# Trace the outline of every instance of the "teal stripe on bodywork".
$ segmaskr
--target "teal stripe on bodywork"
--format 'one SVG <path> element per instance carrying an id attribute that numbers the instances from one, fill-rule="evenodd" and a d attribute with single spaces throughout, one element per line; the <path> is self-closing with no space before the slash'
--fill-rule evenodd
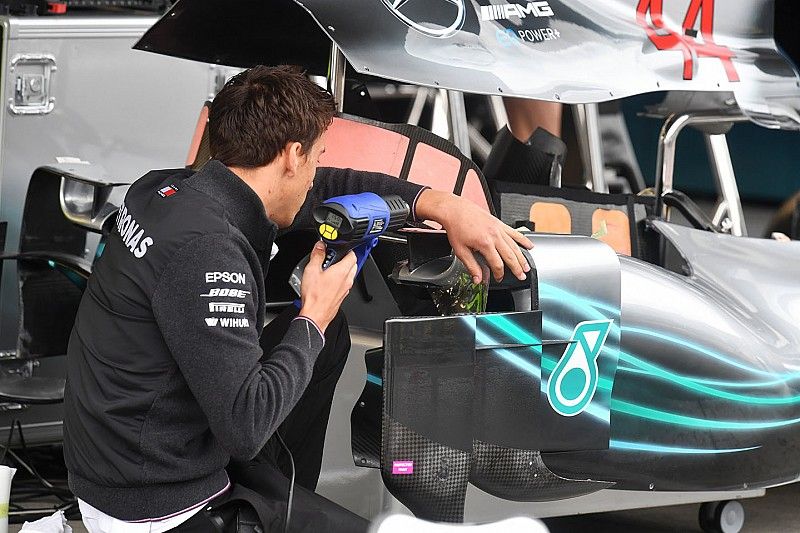
<path id="1" fill-rule="evenodd" d="M 615 440 L 611 440 L 609 445 L 610 449 L 614 449 L 630 451 L 638 451 L 652 453 L 667 454 L 690 455 L 708 455 L 736 453 L 758 449 L 760 446 L 749 447 L 745 448 L 723 449 L 707 449 L 660 445 L 656 444 Z"/>
<path id="2" fill-rule="evenodd" d="M 738 430 L 747 431 L 785 427 L 800 423 L 800 418 L 765 421 L 741 421 L 705 419 L 692 417 L 635 404 L 620 400 L 612 399 L 611 408 L 613 412 L 666 424 L 709 430 Z"/>
<path id="3" fill-rule="evenodd" d="M 779 375 L 786 381 L 794 379 L 800 379 L 800 372 L 794 372 L 782 374 L 777 374 L 768 370 L 758 369 L 734 360 L 714 350 L 705 347 L 695 342 L 684 339 L 670 334 L 642 328 L 634 327 L 623 327 L 621 332 L 625 333 L 641 335 L 659 339 L 672 344 L 684 347 L 712 358 L 730 366 L 752 373 L 774 378 Z"/>
<path id="4" fill-rule="evenodd" d="M 752 367 L 731 359 L 725 355 L 692 341 L 688 340 L 666 333 L 648 329 L 634 327 L 622 326 L 620 330 L 623 333 L 630 333 L 644 335 L 658 338 L 672 344 L 677 344 L 711 357 L 731 366 L 754 373 L 766 376 L 774 379 L 763 382 L 738 382 L 729 386 L 729 382 L 715 382 L 704 378 L 684 376 L 688 379 L 710 385 L 745 387 L 762 385 L 767 386 L 800 378 L 800 372 L 791 372 L 780 374 Z M 585 311 L 593 311 L 597 318 L 604 318 L 605 315 L 596 310 L 603 309 L 613 313 L 619 313 L 620 310 L 610 305 L 581 296 L 548 284 L 540 284 L 540 298 L 547 300 L 554 300 Z"/>

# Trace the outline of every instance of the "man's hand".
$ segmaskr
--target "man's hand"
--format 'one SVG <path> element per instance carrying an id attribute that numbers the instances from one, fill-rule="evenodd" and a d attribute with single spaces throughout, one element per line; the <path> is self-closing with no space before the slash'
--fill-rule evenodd
<path id="1" fill-rule="evenodd" d="M 315 244 L 310 255 L 310 260 L 303 273 L 301 292 L 302 307 L 299 314 L 310 319 L 324 332 L 337 313 L 343 301 L 349 293 L 354 281 L 357 268 L 355 254 L 351 251 L 340 261 L 323 271 L 322 266 L 325 256 L 325 245 L 320 241 Z"/>
<path id="2" fill-rule="evenodd" d="M 482 282 L 482 272 L 473 252 L 479 252 L 486 260 L 496 280 L 502 280 L 506 265 L 519 280 L 524 280 L 530 267 L 519 248 L 520 245 L 530 250 L 534 245 L 519 232 L 506 225 L 486 211 L 467 199 L 439 191 L 428 189 L 421 193 L 416 204 L 416 218 L 436 221 L 447 230 L 448 238 L 455 254 L 465 265 L 473 277 L 475 283 Z"/>

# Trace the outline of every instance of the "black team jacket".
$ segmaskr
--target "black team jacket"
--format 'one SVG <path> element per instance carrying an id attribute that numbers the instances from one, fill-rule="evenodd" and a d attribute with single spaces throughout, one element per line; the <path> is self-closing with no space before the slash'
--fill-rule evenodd
<path id="1" fill-rule="evenodd" d="M 246 460 L 255 456 L 302 395 L 325 339 L 310 320 L 296 319 L 275 349 L 264 357 L 258 340 L 265 321 L 265 292 L 264 281 L 277 228 L 254 191 L 219 161 L 211 161 L 196 174 L 186 170 L 152 171 L 131 185 L 101 258 L 97 262 L 80 305 L 68 347 L 68 373 L 65 401 L 64 452 L 72 491 L 85 502 L 118 519 L 129 521 L 161 518 L 183 510 L 221 491 L 229 483 L 224 468 L 230 459 Z M 315 184 L 292 227 L 312 226 L 311 210 L 327 197 L 370 191 L 380 194 L 398 194 L 413 206 L 423 187 L 378 174 L 326 168 L 318 171 Z"/>

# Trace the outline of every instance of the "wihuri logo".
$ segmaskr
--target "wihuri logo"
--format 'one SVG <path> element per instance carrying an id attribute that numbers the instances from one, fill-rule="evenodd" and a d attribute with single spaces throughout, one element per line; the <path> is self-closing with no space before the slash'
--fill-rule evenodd
<path id="1" fill-rule="evenodd" d="M 558 414 L 569 417 L 578 415 L 586 409 L 593 398 L 598 386 L 599 375 L 597 360 L 605 343 L 613 321 L 609 320 L 601 321 L 587 321 L 579 323 L 575 328 L 570 343 L 550 376 L 547 389 L 548 402 Z"/>
<path id="2" fill-rule="evenodd" d="M 466 13 L 466 0 L 426 0 L 423 7 L 426 15 L 426 20 L 420 20 L 418 13 L 423 12 L 418 9 L 412 13 L 408 5 L 414 3 L 409 0 L 381 0 L 389 11 L 409 27 L 427 36 L 439 38 L 449 37 L 456 33 L 464 24 Z M 434 22 L 427 18 L 434 14 L 442 16 L 431 17 L 438 19 Z"/>

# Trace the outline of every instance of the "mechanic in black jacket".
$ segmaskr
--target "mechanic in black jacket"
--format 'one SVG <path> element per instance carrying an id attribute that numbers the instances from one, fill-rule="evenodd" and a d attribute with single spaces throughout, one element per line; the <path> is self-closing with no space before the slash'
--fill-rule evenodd
<path id="1" fill-rule="evenodd" d="M 528 240 L 467 200 L 378 174 L 316 167 L 335 108 L 332 97 L 291 67 L 255 67 L 230 80 L 210 108 L 209 129 L 213 160 L 195 174 L 185 169 L 150 172 L 131 186 L 80 304 L 68 350 L 68 374 L 65 402 L 64 447 L 70 486 L 78 499 L 89 532 L 118 530 L 156 532 L 174 528 L 198 531 L 203 529 L 202 509 L 226 500 L 233 482 L 261 492 L 272 515 L 264 526 L 267 532 L 282 526 L 288 480 L 276 466 L 277 447 L 271 439 L 278 429 L 295 455 L 299 484 L 293 509 L 292 530 L 365 531 L 367 522 L 314 494 L 334 389 L 350 348 L 346 323 L 338 310 L 353 281 L 356 266 L 353 254 L 323 272 L 324 245 L 317 243 L 304 274 L 301 309 L 290 308 L 265 327 L 265 278 L 277 229 L 312 226 L 312 208 L 328 197 L 365 191 L 398 194 L 408 202 L 417 218 L 436 220 L 445 227 L 455 251 L 478 280 L 481 274 L 471 250 L 481 251 L 498 279 L 506 266 L 522 279 L 528 266 L 516 245 L 532 246 Z"/>

